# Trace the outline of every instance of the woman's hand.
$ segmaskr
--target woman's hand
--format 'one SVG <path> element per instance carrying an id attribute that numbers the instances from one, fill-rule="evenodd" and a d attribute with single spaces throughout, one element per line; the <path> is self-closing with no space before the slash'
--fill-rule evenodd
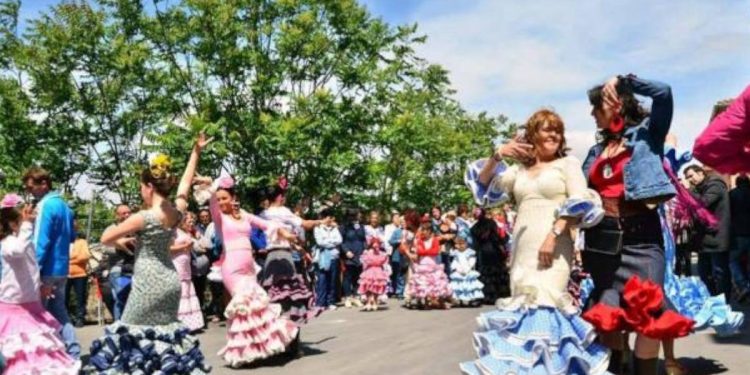
<path id="1" fill-rule="evenodd" d="M 136 245 L 136 241 L 137 241 L 135 237 L 124 237 L 115 241 L 115 246 L 116 248 L 129 254 L 129 255 L 133 255 L 133 249 L 134 249 Z"/>
<path id="2" fill-rule="evenodd" d="M 602 90 L 602 94 L 603 106 L 605 110 L 609 110 L 613 113 L 619 113 L 620 108 L 621 104 L 619 97 L 617 93 L 617 84 L 619 83 L 619 79 L 617 77 L 613 77 L 606 82 Z"/>
<path id="3" fill-rule="evenodd" d="M 519 161 L 528 159 L 532 157 L 532 152 L 533 146 L 523 141 L 521 136 L 517 136 L 509 142 L 502 145 L 496 150 L 495 155 L 501 158 L 510 158 Z"/>
<path id="4" fill-rule="evenodd" d="M 206 185 L 210 185 L 213 183 L 213 179 L 211 177 L 205 176 L 195 176 L 193 179 L 193 184 L 205 186 Z"/>
<path id="5" fill-rule="evenodd" d="M 538 257 L 539 263 L 540 268 L 548 268 L 552 266 L 553 260 L 554 251 L 556 242 L 556 237 L 551 233 L 546 236 L 544 241 L 539 251 Z"/>
<path id="6" fill-rule="evenodd" d="M 195 142 L 195 148 L 199 151 L 200 151 L 206 148 L 210 142 L 214 139 L 212 138 L 206 138 L 206 137 L 205 133 L 201 132 L 198 136 Z"/>

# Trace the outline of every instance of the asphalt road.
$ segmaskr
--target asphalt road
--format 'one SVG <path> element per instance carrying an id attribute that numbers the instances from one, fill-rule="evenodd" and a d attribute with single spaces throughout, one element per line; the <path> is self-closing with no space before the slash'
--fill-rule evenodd
<path id="1" fill-rule="evenodd" d="M 375 375 L 389 374 L 420 375 L 459 374 L 458 362 L 473 359 L 475 354 L 471 342 L 471 334 L 476 325 L 475 317 L 482 311 L 489 310 L 490 306 L 479 308 L 455 308 L 448 311 L 415 311 L 401 308 L 396 300 L 389 300 L 389 309 L 376 312 L 361 312 L 355 309 L 341 309 L 326 312 L 303 328 L 302 337 L 304 357 L 288 362 L 276 361 L 259 364 L 250 368 L 237 370 L 226 367 L 216 353 L 224 343 L 225 328 L 222 324 L 212 324 L 208 330 L 200 334 L 201 347 L 209 362 L 214 368 L 212 374 L 227 374 L 250 373 L 257 375 L 275 375 L 342 374 Z M 691 369 L 690 375 L 727 374 L 750 374 L 750 330 L 747 323 L 741 336 L 727 339 L 717 338 L 711 331 L 702 331 L 676 342 L 677 356 Z M 94 338 L 102 334 L 103 330 L 101 326 L 88 326 L 77 331 L 85 352 Z M 750 309 L 745 308 L 746 314 L 750 314 Z"/>

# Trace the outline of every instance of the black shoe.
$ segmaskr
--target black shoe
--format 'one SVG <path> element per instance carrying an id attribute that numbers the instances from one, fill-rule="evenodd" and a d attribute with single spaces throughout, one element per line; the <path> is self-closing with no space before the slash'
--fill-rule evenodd
<path id="1" fill-rule="evenodd" d="M 81 328 L 85 326 L 85 323 L 83 321 L 77 320 L 72 322 L 75 328 Z"/>

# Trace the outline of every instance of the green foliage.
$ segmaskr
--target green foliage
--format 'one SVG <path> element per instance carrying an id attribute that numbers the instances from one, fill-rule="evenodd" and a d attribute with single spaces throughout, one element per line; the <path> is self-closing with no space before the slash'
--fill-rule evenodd
<path id="1" fill-rule="evenodd" d="M 172 155 L 178 167 L 183 165 L 196 132 L 205 131 L 217 139 L 201 163 L 202 173 L 216 176 L 223 169 L 233 174 L 244 186 L 253 186 L 286 174 L 293 188 L 291 196 L 319 201 L 338 191 L 355 204 L 383 208 L 410 206 L 424 208 L 436 202 L 450 204 L 469 201 L 461 179 L 466 162 L 488 154 L 492 140 L 508 128 L 505 117 L 467 113 L 453 98 L 447 71 L 418 57 L 413 49 L 426 38 L 418 34 L 416 25 L 390 26 L 353 0 L 249 0 L 117 1 L 64 1 L 31 22 L 22 38 L 16 32 L 18 1 L 0 0 L 0 89 L 0 130 L 22 128 L 17 134 L 0 134 L 0 144 L 14 152 L 0 155 L 0 167 L 14 177 L 20 169 L 37 162 L 52 169 L 57 177 L 71 185 L 82 173 L 99 189 L 115 195 L 117 201 L 133 203 L 138 200 L 137 173 L 150 154 L 157 151 Z"/>

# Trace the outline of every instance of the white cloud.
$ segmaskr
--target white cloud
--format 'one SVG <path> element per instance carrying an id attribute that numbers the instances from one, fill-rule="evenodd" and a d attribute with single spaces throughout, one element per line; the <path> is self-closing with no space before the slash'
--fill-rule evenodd
<path id="1" fill-rule="evenodd" d="M 705 125 L 713 103 L 718 99 L 737 94 L 750 80 L 750 42 L 749 1 L 710 1 L 692 0 L 605 2 L 577 2 L 561 1 L 505 2 L 489 0 L 463 2 L 443 1 L 426 1 L 412 14 L 429 41 L 418 52 L 430 61 L 441 64 L 448 69 L 459 100 L 470 109 L 504 113 L 516 121 L 522 121 L 537 108 L 550 105 L 559 111 L 571 131 L 571 145 L 579 155 L 578 143 L 591 145 L 594 129 L 585 95 L 586 89 L 612 75 L 631 72 L 670 83 L 675 93 L 675 116 L 673 127 L 684 148 L 689 148 L 693 139 Z"/>

